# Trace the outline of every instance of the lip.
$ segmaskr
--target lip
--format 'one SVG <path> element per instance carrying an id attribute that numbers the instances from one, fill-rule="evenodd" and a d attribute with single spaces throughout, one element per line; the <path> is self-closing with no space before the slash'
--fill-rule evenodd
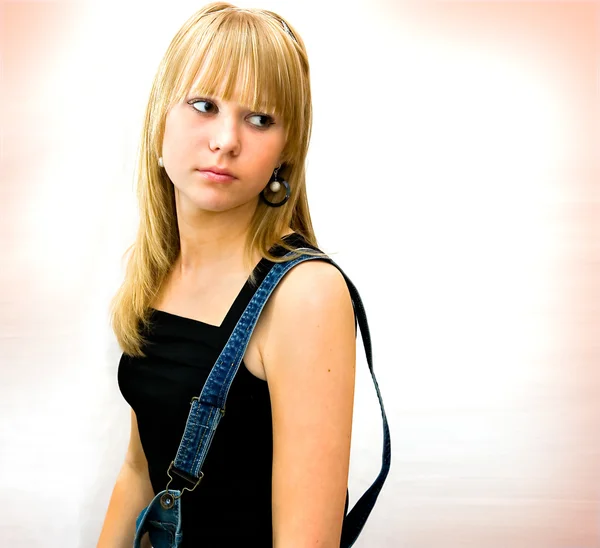
<path id="1" fill-rule="evenodd" d="M 227 170 L 215 167 L 205 169 L 199 169 L 198 172 L 205 178 L 212 181 L 217 182 L 232 182 L 236 177 Z"/>
<path id="2" fill-rule="evenodd" d="M 213 166 L 206 168 L 202 169 L 202 171 L 210 171 L 214 173 L 219 174 L 228 175 L 233 177 L 235 175 L 225 168 L 221 168 L 217 166 Z"/>

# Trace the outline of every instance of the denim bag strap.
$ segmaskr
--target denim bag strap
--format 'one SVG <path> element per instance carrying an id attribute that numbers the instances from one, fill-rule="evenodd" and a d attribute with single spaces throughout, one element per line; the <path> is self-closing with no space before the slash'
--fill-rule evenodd
<path id="1" fill-rule="evenodd" d="M 165 509 L 173 507 L 184 491 L 195 489 L 203 478 L 202 468 L 217 427 L 226 410 L 226 401 L 229 390 L 240 365 L 256 323 L 269 297 L 285 274 L 296 265 L 307 260 L 324 260 L 335 266 L 343 275 L 348 286 L 364 344 L 368 364 L 375 387 L 381 410 L 383 422 L 383 450 L 381 471 L 376 479 L 345 517 L 342 530 L 341 548 L 349 548 L 354 544 L 372 510 L 390 469 L 391 455 L 391 444 L 388 424 L 378 384 L 373 370 L 371 342 L 366 316 L 362 302 L 356 288 L 337 264 L 327 256 L 300 255 L 285 262 L 274 264 L 256 291 L 240 318 L 211 371 L 199 397 L 193 397 L 184 433 L 175 459 L 171 464 L 167 473 L 170 480 L 161 496 L 161 504 Z M 184 487 L 181 492 L 168 489 L 173 478 L 171 472 L 190 483 L 192 487 Z M 303 251 L 315 251 L 308 249 L 298 249 L 285 255 L 292 257 Z"/>

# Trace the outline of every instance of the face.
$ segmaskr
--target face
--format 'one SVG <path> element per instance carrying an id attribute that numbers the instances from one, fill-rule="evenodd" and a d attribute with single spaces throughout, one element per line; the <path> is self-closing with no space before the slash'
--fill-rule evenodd
<path id="1" fill-rule="evenodd" d="M 164 168 L 174 185 L 179 207 L 215 212 L 221 212 L 240 207 L 255 208 L 259 195 L 268 183 L 273 171 L 281 162 L 281 154 L 285 145 L 285 131 L 282 118 L 253 111 L 234 101 L 225 101 L 218 98 L 198 97 L 191 95 L 171 108 L 167 115 L 162 152 Z"/>

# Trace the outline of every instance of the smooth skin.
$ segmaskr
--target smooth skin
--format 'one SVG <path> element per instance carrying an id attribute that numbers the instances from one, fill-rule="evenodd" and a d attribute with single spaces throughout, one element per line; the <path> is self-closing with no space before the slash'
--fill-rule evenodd
<path id="1" fill-rule="evenodd" d="M 265 306 L 246 351 L 244 362 L 251 373 L 268 382 L 273 416 L 273 474 L 272 478 L 273 544 L 274 548 L 339 548 L 348 475 L 354 394 L 356 337 L 352 304 L 346 283 L 337 268 L 323 261 L 313 260 L 295 266 L 282 280 Z M 170 110 L 167 116 L 163 149 L 164 167 L 174 185 L 181 243 L 181 253 L 154 306 L 162 310 L 219 326 L 250 272 L 243 262 L 243 248 L 248 227 L 262 191 L 274 170 L 284 159 L 285 134 L 282 120 L 254 112 L 234 101 L 189 96 Z M 197 171 L 215 165 L 230 170 L 237 179 L 227 184 L 214 183 Z M 138 461 L 143 454 L 137 441 L 130 443 L 127 460 Z M 104 543 L 101 548 L 129 545 Z M 137 436 L 132 422 L 132 441 Z"/>
<path id="2" fill-rule="evenodd" d="M 154 496 L 149 476 L 147 460 L 140 441 L 136 415 L 132 409 L 131 414 L 131 421 L 130 438 L 125 458 L 114 487 L 101 533 L 96 548 L 132 548 L 135 530 L 135 521 L 140 512 L 148 505 Z M 141 544 L 142 548 L 151 548 L 148 535 L 144 536 Z"/>
<path id="3" fill-rule="evenodd" d="M 348 476 L 355 374 L 355 331 L 353 310 L 346 283 L 337 269 L 328 263 L 309 261 L 293 268 L 272 295 L 259 345 L 271 397 L 273 424 L 273 512 L 274 546 L 278 548 L 339 547 Z"/>

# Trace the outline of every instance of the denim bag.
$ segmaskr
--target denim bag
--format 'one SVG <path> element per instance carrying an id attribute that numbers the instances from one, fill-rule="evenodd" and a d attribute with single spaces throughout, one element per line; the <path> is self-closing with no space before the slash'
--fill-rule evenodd
<path id="1" fill-rule="evenodd" d="M 239 320 L 210 373 L 199 397 L 193 397 L 184 433 L 175 458 L 167 472 L 169 479 L 165 489 L 156 495 L 150 503 L 138 516 L 133 548 L 139 548 L 142 537 L 148 532 L 153 548 L 179 548 L 182 540 L 181 498 L 184 491 L 194 491 L 203 478 L 202 467 L 218 424 L 225 411 L 225 405 L 229 389 L 238 370 L 254 328 L 261 312 L 269 297 L 283 276 L 297 264 L 309 260 L 324 260 L 335 266 L 343 275 L 348 287 L 364 345 L 367 361 L 380 405 L 383 424 L 383 450 L 381 471 L 373 483 L 344 517 L 340 548 L 350 548 L 356 541 L 375 503 L 389 472 L 391 460 L 391 444 L 389 428 L 378 384 L 373 370 L 371 340 L 365 312 L 361 299 L 354 285 L 336 263 L 328 257 L 305 255 L 296 256 L 303 251 L 314 251 L 309 249 L 298 249 L 289 253 L 284 257 L 296 257 L 282 263 L 275 263 L 256 291 Z M 174 475 L 190 484 L 181 490 L 169 489 Z"/>

